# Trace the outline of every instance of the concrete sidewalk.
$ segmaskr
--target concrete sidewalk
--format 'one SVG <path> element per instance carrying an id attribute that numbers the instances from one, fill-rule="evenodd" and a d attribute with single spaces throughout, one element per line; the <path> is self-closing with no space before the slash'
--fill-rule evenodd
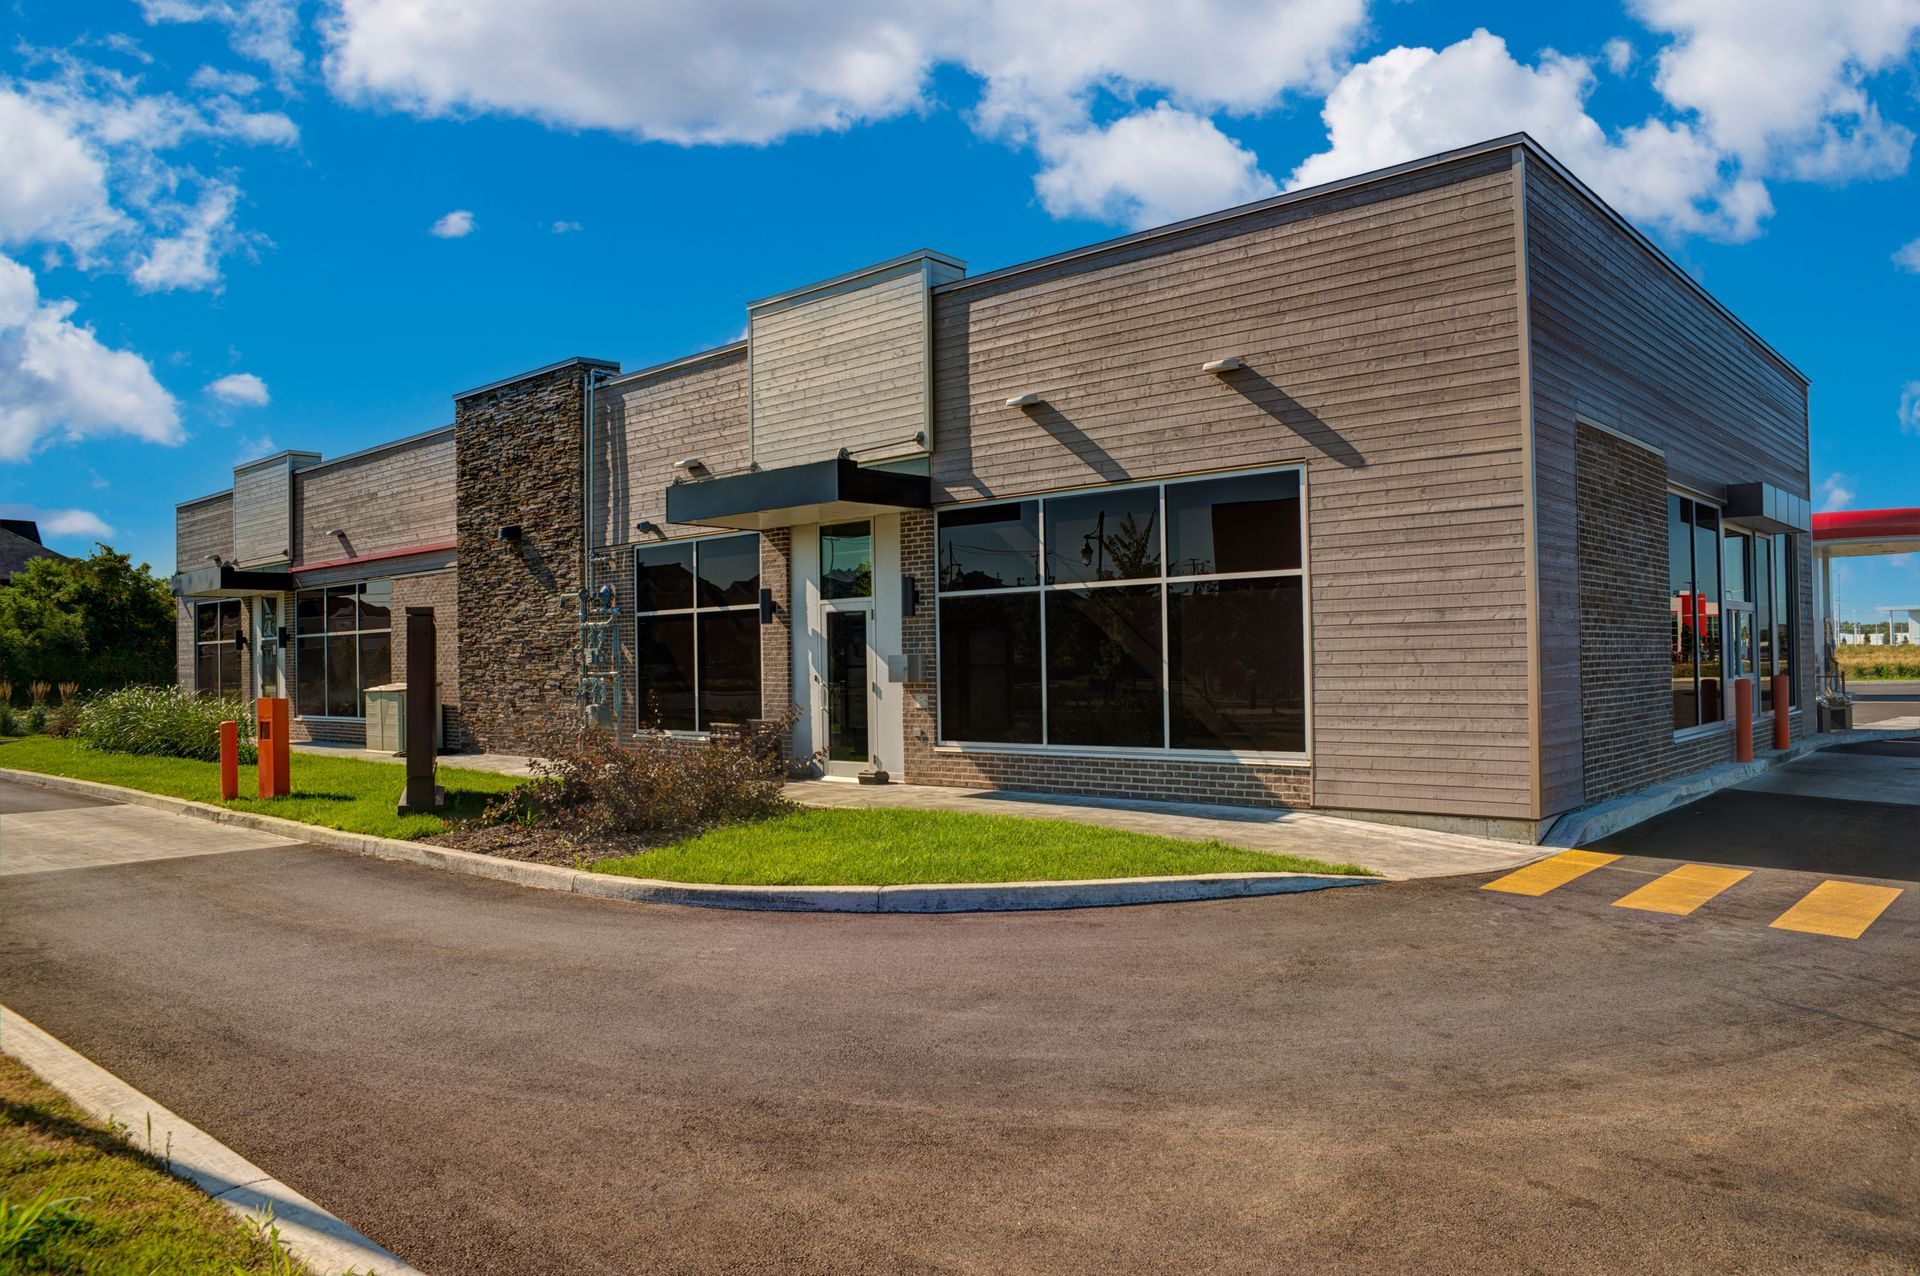
<path id="1" fill-rule="evenodd" d="M 939 810 L 1070 821 L 1169 837 L 1218 841 L 1268 853 L 1297 855 L 1327 862 L 1361 864 L 1395 880 L 1508 870 L 1538 858 L 1546 852 L 1526 844 L 1336 818 L 1315 812 L 902 784 L 871 786 L 839 781 L 817 780 L 789 783 L 785 791 L 796 803 L 817 807 Z"/>
<path id="2" fill-rule="evenodd" d="M 532 776 L 533 758 L 517 755 L 489 753 L 444 753 L 437 756 L 437 766 L 467 770 L 513 775 Z M 289 746 L 296 752 L 325 756 L 348 757 L 391 764 L 404 764 L 405 756 L 388 752 L 372 750 L 349 744 L 319 741 L 294 742 Z"/>

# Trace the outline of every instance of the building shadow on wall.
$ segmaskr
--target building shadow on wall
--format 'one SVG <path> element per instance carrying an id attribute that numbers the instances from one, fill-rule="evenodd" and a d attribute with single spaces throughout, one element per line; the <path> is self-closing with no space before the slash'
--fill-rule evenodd
<path id="1" fill-rule="evenodd" d="M 1348 468 L 1365 468 L 1366 458 L 1347 440 L 1318 416 L 1264 376 L 1252 369 L 1242 368 L 1222 374 L 1224 382 L 1327 457 Z"/>
<path id="2" fill-rule="evenodd" d="M 624 544 L 634 539 L 634 531 L 624 398 L 596 393 L 595 429 L 596 433 L 594 491 L 589 493 L 590 507 L 605 511 L 603 515 L 596 515 L 595 522 L 601 528 L 598 544 L 604 546 Z"/>
<path id="3" fill-rule="evenodd" d="M 1043 401 L 1020 410 L 1064 446 L 1094 473 L 1107 482 L 1126 481 L 1132 477 L 1128 471 L 1084 431 L 1053 406 Z"/>

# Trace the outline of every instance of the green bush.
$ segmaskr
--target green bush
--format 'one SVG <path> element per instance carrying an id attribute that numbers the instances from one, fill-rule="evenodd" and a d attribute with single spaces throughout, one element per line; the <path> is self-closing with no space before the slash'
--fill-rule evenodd
<path id="1" fill-rule="evenodd" d="M 26 734 L 38 734 L 44 730 L 47 718 L 47 710 L 43 704 L 35 704 L 24 711 L 16 720 Z"/>
<path id="2" fill-rule="evenodd" d="M 61 738 L 74 735 L 78 729 L 80 706 L 77 702 L 68 701 L 47 711 L 44 731 L 49 737 Z"/>
<path id="3" fill-rule="evenodd" d="M 239 723 L 241 761 L 254 761 L 254 725 L 249 703 L 239 698 L 223 699 L 199 696 L 178 687 L 132 686 L 98 696 L 81 707 L 75 735 L 90 748 L 116 753 L 169 756 L 217 762 L 219 755 L 219 724 L 230 719 Z"/>
<path id="4" fill-rule="evenodd" d="M 17 722 L 15 712 L 9 705 L 0 702 L 0 736 L 23 734 L 23 727 Z"/>

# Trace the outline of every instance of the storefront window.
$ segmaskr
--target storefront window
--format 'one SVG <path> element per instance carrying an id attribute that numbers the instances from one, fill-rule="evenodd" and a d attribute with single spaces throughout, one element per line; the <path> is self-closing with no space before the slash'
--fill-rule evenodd
<path id="1" fill-rule="evenodd" d="M 1677 495 L 1668 496 L 1670 605 L 1673 721 L 1676 731 L 1723 719 L 1720 571 L 1722 564 L 1718 510 Z"/>
<path id="2" fill-rule="evenodd" d="M 872 597 L 873 556 L 871 525 L 868 521 L 825 526 L 820 529 L 821 597 L 828 600 Z"/>
<path id="3" fill-rule="evenodd" d="M 364 717 L 365 690 L 392 682 L 391 639 L 392 581 L 374 580 L 297 592 L 295 596 L 294 617 L 295 711 L 303 716 Z"/>
<path id="4" fill-rule="evenodd" d="M 941 739 L 960 742 L 1303 753 L 1307 747 L 1302 475 L 1292 470 L 1141 485 L 942 511 L 937 534 L 941 595 L 938 607 Z"/>
<path id="5" fill-rule="evenodd" d="M 243 602 L 237 598 L 219 601 L 197 604 L 195 610 L 195 689 L 201 695 L 230 697 L 244 695 L 243 662 L 235 638 L 243 631 Z"/>
<path id="6" fill-rule="evenodd" d="M 760 716 L 761 704 L 758 596 L 760 537 L 756 534 L 677 541 L 635 550 L 636 686 L 642 724 L 664 730 L 706 731 L 719 724 L 739 724 Z"/>

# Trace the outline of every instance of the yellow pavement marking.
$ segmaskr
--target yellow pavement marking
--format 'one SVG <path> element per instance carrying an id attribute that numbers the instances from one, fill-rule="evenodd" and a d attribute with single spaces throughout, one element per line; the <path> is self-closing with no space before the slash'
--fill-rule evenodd
<path id="1" fill-rule="evenodd" d="M 1614 902 L 1614 906 L 1674 915 L 1690 914 L 1715 896 L 1751 874 L 1751 870 L 1731 869 L 1695 864 L 1686 864 L 1661 876 Z"/>
<path id="2" fill-rule="evenodd" d="M 1867 930 L 1901 893 L 1901 889 L 1830 880 L 1821 883 L 1771 924 L 1773 928 L 1852 939 L 1857 938 Z"/>
<path id="3" fill-rule="evenodd" d="M 1482 889 L 1532 896 L 1542 895 L 1589 872 L 1614 862 L 1622 857 L 1617 855 L 1577 850 L 1569 850 L 1515 871 L 1484 885 Z"/>

